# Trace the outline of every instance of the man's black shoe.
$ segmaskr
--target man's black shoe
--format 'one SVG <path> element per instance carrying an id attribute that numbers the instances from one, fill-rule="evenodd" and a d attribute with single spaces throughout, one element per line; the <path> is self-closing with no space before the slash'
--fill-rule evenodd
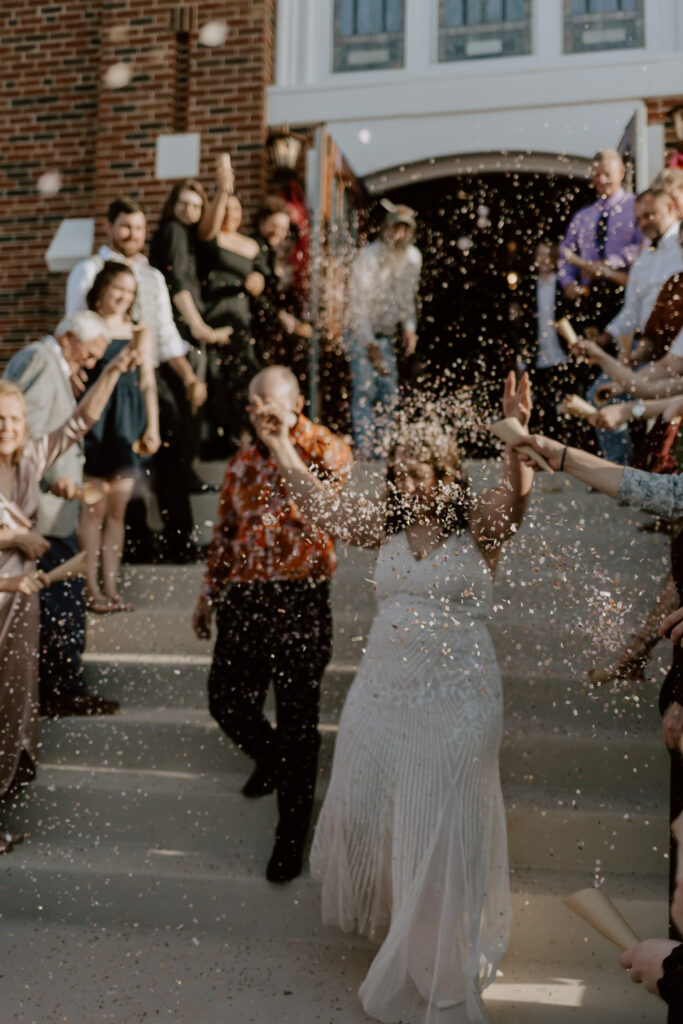
<path id="1" fill-rule="evenodd" d="M 242 788 L 242 794 L 249 798 L 258 798 L 274 792 L 276 784 L 270 771 L 267 767 L 257 765 L 253 772 Z"/>
<path id="2" fill-rule="evenodd" d="M 268 881 L 276 883 L 287 883 L 300 875 L 303 869 L 304 841 L 298 838 L 284 837 L 278 834 L 273 851 L 266 870 L 266 877 Z"/>
<path id="3" fill-rule="evenodd" d="M 40 714 L 45 717 L 81 716 L 112 715 L 118 711 L 120 706 L 117 701 L 107 699 L 97 694 L 85 694 L 60 697 L 55 696 L 41 704 Z"/>

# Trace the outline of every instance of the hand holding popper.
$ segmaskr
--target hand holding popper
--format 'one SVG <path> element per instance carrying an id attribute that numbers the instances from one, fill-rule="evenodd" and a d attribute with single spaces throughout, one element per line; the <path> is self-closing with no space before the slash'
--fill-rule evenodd
<path id="1" fill-rule="evenodd" d="M 48 572 L 41 574 L 46 586 L 76 576 L 85 574 L 87 557 L 85 551 L 80 551 L 79 553 Z"/>
<path id="2" fill-rule="evenodd" d="M 598 411 L 596 407 L 579 396 L 575 394 L 570 394 L 558 406 L 558 411 L 564 414 L 590 421 Z"/>
<path id="3" fill-rule="evenodd" d="M 573 346 L 579 344 L 579 339 L 572 325 L 567 317 L 562 317 L 560 320 L 556 321 L 554 325 L 557 332 L 567 343 L 568 345 Z"/>
<path id="4" fill-rule="evenodd" d="M 489 431 L 505 443 L 511 446 L 519 445 L 529 435 L 516 417 L 507 417 L 488 425 Z M 528 456 L 544 470 L 552 474 L 554 471 L 545 458 L 534 450 L 531 446 L 522 444 L 517 450 Z"/>
<path id="5" fill-rule="evenodd" d="M 577 914 L 603 936 L 616 945 L 623 951 L 629 949 L 638 944 L 640 940 L 602 888 L 587 888 L 577 892 L 563 900 L 566 906 Z"/>

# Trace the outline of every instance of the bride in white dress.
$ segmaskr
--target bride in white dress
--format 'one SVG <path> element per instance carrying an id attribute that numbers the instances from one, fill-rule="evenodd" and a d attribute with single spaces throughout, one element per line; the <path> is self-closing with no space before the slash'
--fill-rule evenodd
<path id="1" fill-rule="evenodd" d="M 479 1024 L 488 1020 L 480 994 L 493 980 L 508 941 L 510 916 L 506 834 L 498 762 L 502 730 L 502 695 L 500 674 L 486 622 L 491 610 L 491 576 L 501 545 L 522 523 L 534 472 L 507 449 L 503 485 L 472 500 L 453 440 L 433 425 L 411 424 L 388 460 L 388 500 L 375 504 L 347 491 L 334 495 L 305 467 L 289 438 L 284 411 L 259 408 L 259 433 L 279 465 L 293 497 L 320 526 L 343 541 L 380 548 L 375 574 L 378 608 L 358 674 L 351 687 L 341 716 L 331 779 L 316 828 L 311 855 L 311 873 L 322 882 L 323 922 L 356 931 L 382 943 L 359 992 L 365 1012 L 381 1021 L 405 1024 Z M 516 386 L 513 373 L 506 382 L 503 404 L 505 416 L 516 416 L 526 427 L 531 407 L 527 376 Z"/>

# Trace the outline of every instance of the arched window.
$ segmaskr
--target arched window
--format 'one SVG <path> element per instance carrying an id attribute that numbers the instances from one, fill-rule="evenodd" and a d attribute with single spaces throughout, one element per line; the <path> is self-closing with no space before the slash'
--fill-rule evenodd
<path id="1" fill-rule="evenodd" d="M 334 71 L 339 72 L 402 67 L 404 62 L 404 0 L 334 0 Z"/>
<path id="2" fill-rule="evenodd" d="M 531 50 L 530 0 L 439 0 L 439 61 L 443 62 L 490 57 L 529 54 Z"/>
<path id="3" fill-rule="evenodd" d="M 614 49 L 639 48 L 645 46 L 644 31 L 643 0 L 564 0 L 564 53 L 571 53 L 598 51 Z"/>

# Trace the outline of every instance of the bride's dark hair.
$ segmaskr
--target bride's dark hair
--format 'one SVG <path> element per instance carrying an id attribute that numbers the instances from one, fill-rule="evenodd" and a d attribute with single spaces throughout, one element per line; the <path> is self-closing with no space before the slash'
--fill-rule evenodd
<path id="1" fill-rule="evenodd" d="M 437 484 L 433 507 L 431 513 L 441 526 L 445 534 L 466 532 L 469 525 L 472 503 L 472 494 L 468 478 L 462 466 L 459 448 L 451 430 L 447 430 L 440 422 L 430 418 L 423 418 L 405 424 L 394 439 L 388 454 L 387 472 L 386 527 L 387 534 L 398 533 L 417 520 L 415 513 L 410 507 L 410 502 L 401 494 L 396 485 L 396 463 L 404 459 L 411 460 L 429 465 L 434 472 Z"/>

